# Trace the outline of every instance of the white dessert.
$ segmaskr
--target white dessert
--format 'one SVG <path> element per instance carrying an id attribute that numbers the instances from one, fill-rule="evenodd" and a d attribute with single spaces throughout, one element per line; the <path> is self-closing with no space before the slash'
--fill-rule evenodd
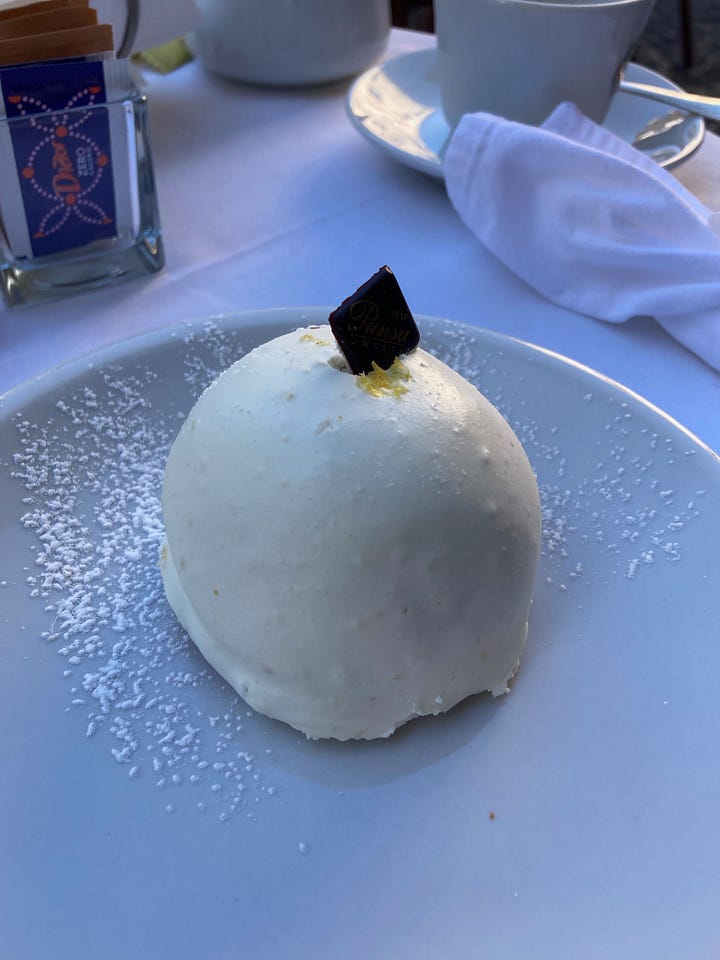
<path id="1" fill-rule="evenodd" d="M 346 369 L 328 326 L 297 330 L 255 349 L 223 373 L 201 396 L 181 429 L 168 458 L 163 493 L 166 539 L 161 556 L 167 599 L 205 657 L 256 711 L 287 722 L 311 738 L 373 738 L 387 736 L 412 717 L 444 712 L 471 694 L 489 690 L 493 697 L 506 692 L 525 646 L 529 605 L 540 545 L 540 507 L 536 483 L 522 446 L 500 413 L 466 380 L 420 348 L 396 362 L 392 369 L 358 377 Z"/>

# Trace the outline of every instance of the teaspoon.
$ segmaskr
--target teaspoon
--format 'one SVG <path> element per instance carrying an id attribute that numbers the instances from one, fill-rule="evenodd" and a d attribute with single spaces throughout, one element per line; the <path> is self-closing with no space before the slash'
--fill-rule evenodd
<path id="1" fill-rule="evenodd" d="M 632 81 L 626 80 L 621 70 L 618 86 L 618 91 L 645 97 L 678 109 L 682 110 L 711 119 L 720 121 L 720 98 L 699 95 Z"/>

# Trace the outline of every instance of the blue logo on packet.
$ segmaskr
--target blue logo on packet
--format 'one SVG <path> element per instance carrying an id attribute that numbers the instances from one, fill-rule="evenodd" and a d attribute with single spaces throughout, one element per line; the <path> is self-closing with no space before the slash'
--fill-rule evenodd
<path id="1" fill-rule="evenodd" d="M 40 257 L 83 246 L 95 240 L 116 237 L 117 231 L 108 110 L 101 105 L 105 102 L 105 87 L 102 63 L 76 61 L 9 68 L 2 71 L 2 89 L 11 135 L 33 256 Z"/>

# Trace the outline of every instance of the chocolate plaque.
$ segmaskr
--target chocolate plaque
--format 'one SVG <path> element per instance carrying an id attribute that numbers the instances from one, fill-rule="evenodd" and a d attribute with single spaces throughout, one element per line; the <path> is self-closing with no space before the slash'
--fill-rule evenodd
<path id="1" fill-rule="evenodd" d="M 336 309 L 329 315 L 329 323 L 340 348 L 354 374 L 368 373 L 372 371 L 374 363 L 382 369 L 389 369 L 396 358 L 412 351 L 417 347 L 420 339 L 419 331 L 397 281 L 389 267 L 384 266 Z"/>

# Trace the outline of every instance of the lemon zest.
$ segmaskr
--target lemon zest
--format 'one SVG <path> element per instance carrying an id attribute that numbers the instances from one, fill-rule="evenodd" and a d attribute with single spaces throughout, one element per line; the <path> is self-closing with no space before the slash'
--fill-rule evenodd
<path id="1" fill-rule="evenodd" d="M 410 371 L 396 356 L 390 368 L 384 369 L 373 360 L 371 372 L 359 374 L 357 378 L 357 385 L 371 395 L 376 397 L 389 396 L 399 399 L 403 394 L 407 393 L 409 388 L 404 384 L 411 379 Z"/>

